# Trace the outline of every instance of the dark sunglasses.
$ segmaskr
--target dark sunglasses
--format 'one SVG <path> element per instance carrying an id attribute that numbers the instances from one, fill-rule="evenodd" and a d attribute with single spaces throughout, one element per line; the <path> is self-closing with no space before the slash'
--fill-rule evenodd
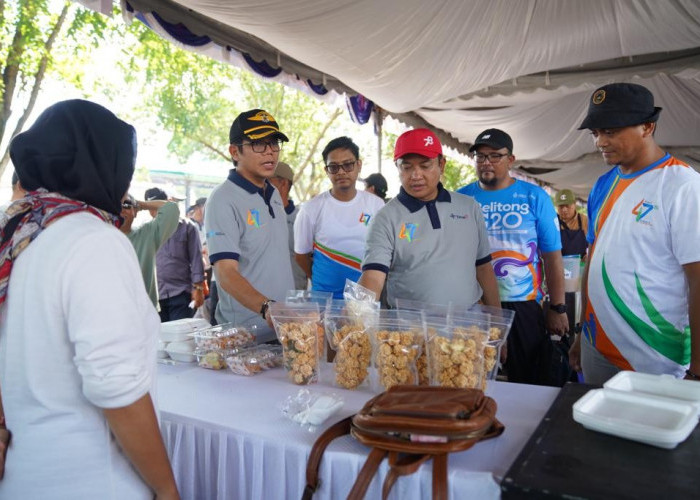
<path id="1" fill-rule="evenodd" d="M 354 161 L 337 164 L 332 163 L 327 165 L 325 168 L 328 173 L 333 174 L 337 174 L 341 169 L 346 172 L 352 172 L 357 162 L 357 160 Z"/>

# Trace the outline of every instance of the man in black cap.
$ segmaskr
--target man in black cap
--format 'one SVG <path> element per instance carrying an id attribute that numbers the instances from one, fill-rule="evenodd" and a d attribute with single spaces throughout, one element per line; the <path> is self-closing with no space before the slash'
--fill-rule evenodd
<path id="1" fill-rule="evenodd" d="M 577 369 L 582 368 L 586 383 L 601 384 L 620 370 L 632 370 L 657 374 L 665 373 L 688 379 L 700 380 L 700 197 L 700 175 L 687 165 L 666 153 L 657 145 L 654 135 L 661 108 L 655 107 L 653 95 L 644 86 L 628 83 L 613 83 L 597 89 L 591 97 L 587 115 L 579 129 L 590 129 L 596 146 L 612 169 L 597 180 L 588 198 L 589 228 L 587 235 L 590 251 L 583 278 L 582 334 L 577 337 L 570 353 L 570 363 Z"/>
<path id="2" fill-rule="evenodd" d="M 479 134 L 470 149 L 476 162 L 478 181 L 462 188 L 457 191 L 473 197 L 479 202 L 488 230 L 493 266 L 498 283 L 502 307 L 517 311 L 507 343 L 506 371 L 509 381 L 534 384 L 555 384 L 561 381 L 551 380 L 549 375 L 551 343 L 547 330 L 552 334 L 564 335 L 568 330 L 564 290 L 564 280 L 559 227 L 555 210 L 549 195 L 541 187 L 511 177 L 510 170 L 515 161 L 512 138 L 500 129 L 487 129 Z M 545 280 L 551 304 L 545 319 L 541 304 L 543 298 L 542 285 Z"/>
<path id="3" fill-rule="evenodd" d="M 258 326 L 258 342 L 275 339 L 269 315 L 270 302 L 284 299 L 286 292 L 294 287 L 288 249 L 288 233 L 286 216 L 280 194 L 268 180 L 274 175 L 283 141 L 288 142 L 287 136 L 281 132 L 274 117 L 262 109 L 254 109 L 242 113 L 234 120 L 229 133 L 230 144 L 229 149 L 235 168 L 231 171 L 226 181 L 214 189 L 209 197 L 205 214 L 205 224 L 210 261 L 214 267 L 219 295 L 219 303 L 215 314 L 218 323 L 231 322 L 239 326 Z"/>

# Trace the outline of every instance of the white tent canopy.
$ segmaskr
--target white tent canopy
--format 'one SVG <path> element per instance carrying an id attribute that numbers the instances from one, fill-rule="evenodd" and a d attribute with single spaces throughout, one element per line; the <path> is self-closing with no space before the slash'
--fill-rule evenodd
<path id="1" fill-rule="evenodd" d="M 438 130 L 446 144 L 463 151 L 482 129 L 493 127 L 505 130 L 514 138 L 514 154 L 527 172 L 557 187 L 571 187 L 582 196 L 605 169 L 587 132 L 576 130 L 586 113 L 588 99 L 595 87 L 618 80 L 644 84 L 654 93 L 657 105 L 663 107 L 656 140 L 668 150 L 700 167 L 700 2 L 696 0 L 450 0 L 266 0 L 129 0 L 127 5 L 142 13 L 156 12 L 168 22 L 184 24 L 192 33 L 209 36 L 217 46 L 232 48 L 303 78 L 337 91 L 362 94 L 379 107 L 411 125 L 423 125 Z"/>

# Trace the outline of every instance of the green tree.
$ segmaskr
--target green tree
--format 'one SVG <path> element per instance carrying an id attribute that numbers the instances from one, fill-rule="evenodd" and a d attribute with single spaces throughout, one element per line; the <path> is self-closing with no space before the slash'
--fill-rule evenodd
<path id="1" fill-rule="evenodd" d="M 445 168 L 442 178 L 442 182 L 445 188 L 453 191 L 478 179 L 475 168 L 471 165 L 452 159 L 448 159 Z"/>
<path id="2" fill-rule="evenodd" d="M 0 143 L 3 147 L 0 159 L 0 176 L 4 171 L 9 161 L 9 140 L 23 129 L 35 105 L 47 76 L 59 77 L 69 75 L 73 84 L 80 83 L 81 65 L 76 63 L 84 53 L 95 47 L 102 34 L 105 22 L 103 17 L 91 11 L 77 7 L 72 3 L 47 0 L 20 0 L 9 2 L 0 0 L 0 72 L 2 79 L 0 86 Z"/>

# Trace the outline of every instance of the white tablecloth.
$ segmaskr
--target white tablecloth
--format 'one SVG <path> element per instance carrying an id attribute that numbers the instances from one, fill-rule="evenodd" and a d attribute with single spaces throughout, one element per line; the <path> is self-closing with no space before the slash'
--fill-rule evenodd
<path id="1" fill-rule="evenodd" d="M 334 392 L 344 397 L 344 407 L 320 427 L 311 431 L 285 418 L 278 407 L 281 402 L 301 388 L 289 382 L 283 369 L 276 369 L 250 377 L 237 376 L 227 371 L 210 371 L 188 363 L 174 366 L 159 365 L 158 394 L 162 431 L 180 491 L 183 499 L 299 499 L 305 486 L 305 469 L 309 451 L 318 435 L 330 424 L 357 412 L 373 394 L 368 391 L 347 391 L 322 383 L 306 387 L 312 391 Z M 498 402 L 498 417 L 506 427 L 504 434 L 498 438 L 479 443 L 472 448 L 449 456 L 450 499 L 468 498 L 483 499 L 500 497 L 499 483 L 556 396 L 559 389 L 508 383 L 491 382 L 486 392 Z M 369 451 L 348 435 L 335 440 L 326 451 L 320 468 L 321 484 L 314 499 L 340 499 L 346 497 Z M 427 463 L 414 475 L 399 478 L 392 491 L 391 499 L 431 499 L 431 464 Z M 366 498 L 381 498 L 381 485 L 387 468 L 385 460 L 369 488 Z"/>

